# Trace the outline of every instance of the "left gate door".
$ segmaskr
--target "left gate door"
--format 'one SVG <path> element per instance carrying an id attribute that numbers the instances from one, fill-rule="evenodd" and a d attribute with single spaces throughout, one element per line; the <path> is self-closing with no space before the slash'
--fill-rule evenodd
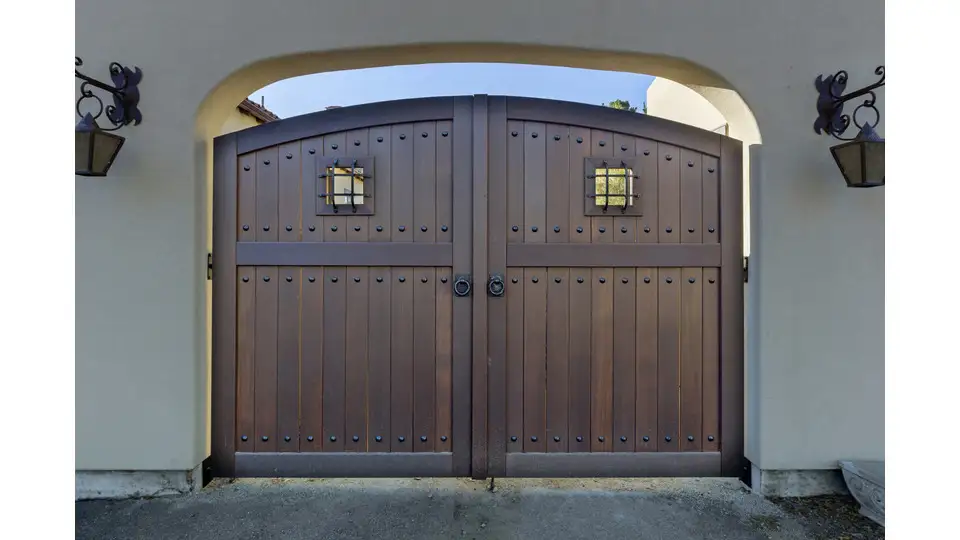
<path id="1" fill-rule="evenodd" d="M 467 277 L 471 264 L 471 98 L 451 97 L 397 101 L 321 112 L 261 126 L 215 139 L 214 233 L 214 303 L 212 457 L 216 476 L 464 476 L 470 474 L 470 353 L 471 311 Z"/>

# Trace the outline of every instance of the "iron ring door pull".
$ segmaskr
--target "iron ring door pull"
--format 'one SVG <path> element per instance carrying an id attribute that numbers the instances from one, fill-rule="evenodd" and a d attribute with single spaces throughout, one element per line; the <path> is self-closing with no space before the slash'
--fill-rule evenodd
<path id="1" fill-rule="evenodd" d="M 505 284 L 504 286 L 503 276 L 499 274 L 491 274 L 488 285 L 488 292 L 490 296 L 497 297 L 502 297 L 504 293 Z"/>
<path id="2" fill-rule="evenodd" d="M 457 297 L 464 297 L 469 296 L 472 287 L 468 276 L 458 276 L 455 281 L 453 285 L 454 293 Z"/>

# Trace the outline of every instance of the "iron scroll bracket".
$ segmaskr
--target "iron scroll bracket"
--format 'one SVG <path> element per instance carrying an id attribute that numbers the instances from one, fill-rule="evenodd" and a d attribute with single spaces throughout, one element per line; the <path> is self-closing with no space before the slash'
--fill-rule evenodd
<path id="1" fill-rule="evenodd" d="M 586 175 L 587 180 L 596 180 L 597 176 L 604 178 L 604 193 L 587 193 L 586 198 L 593 199 L 599 197 L 603 198 L 602 212 L 606 214 L 609 207 L 610 198 L 622 198 L 623 202 L 620 206 L 621 213 L 625 215 L 629 199 L 640 199 L 640 193 L 633 193 L 630 188 L 634 180 L 638 180 L 639 176 L 630 172 L 631 168 L 621 160 L 619 167 L 625 172 L 622 174 L 611 174 L 609 163 L 605 160 L 602 161 L 604 175 L 590 174 Z M 610 178 L 624 178 L 624 194 L 610 193 Z"/>
<path id="2" fill-rule="evenodd" d="M 817 106 L 818 116 L 814 124 L 814 131 L 818 134 L 825 134 L 844 141 L 852 140 L 856 137 L 843 137 L 844 133 L 852 123 L 858 128 L 862 129 L 868 125 L 873 129 L 879 124 L 880 114 L 875 104 L 877 100 L 875 90 L 885 86 L 885 66 L 878 66 L 873 73 L 880 78 L 878 82 L 843 95 L 849 76 L 846 70 L 841 70 L 831 75 L 821 75 L 816 78 L 814 84 L 818 94 Z M 844 104 L 849 101 L 864 96 L 863 102 L 856 107 L 852 115 L 844 113 Z M 875 115 L 874 123 L 858 121 L 857 115 L 861 110 L 870 111 Z"/>

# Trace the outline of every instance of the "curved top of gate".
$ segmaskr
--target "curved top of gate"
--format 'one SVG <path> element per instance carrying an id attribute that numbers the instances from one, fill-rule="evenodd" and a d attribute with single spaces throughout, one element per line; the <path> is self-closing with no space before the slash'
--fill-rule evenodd
<path id="1" fill-rule="evenodd" d="M 624 134 L 657 141 L 719 157 L 721 141 L 730 137 L 662 118 L 601 106 L 565 101 L 535 98 L 506 96 L 465 95 L 394 100 L 342 107 L 311 113 L 263 124 L 233 133 L 237 138 L 237 153 L 242 154 L 293 141 L 339 132 L 385 125 L 453 119 L 455 104 L 460 103 L 468 105 L 475 99 L 505 99 L 508 119 L 572 125 Z"/>

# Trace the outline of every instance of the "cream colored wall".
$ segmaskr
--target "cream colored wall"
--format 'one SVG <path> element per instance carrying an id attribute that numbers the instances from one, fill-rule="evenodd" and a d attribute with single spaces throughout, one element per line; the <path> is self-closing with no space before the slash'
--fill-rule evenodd
<path id="1" fill-rule="evenodd" d="M 242 112 L 238 109 L 234 108 L 234 109 L 221 126 L 219 131 L 221 135 L 234 132 L 249 128 L 261 124 L 258 120 L 251 116 Z"/>
<path id="2" fill-rule="evenodd" d="M 282 0 L 269 4 L 247 0 L 77 0 L 76 28 L 101 30 L 108 13 L 111 31 L 78 31 L 76 49 L 87 65 L 106 65 L 113 60 L 142 67 L 142 125 L 122 130 L 128 141 L 107 179 L 76 178 L 76 377 L 76 469 L 188 469 L 207 456 L 207 361 L 205 256 L 208 248 L 210 143 L 235 105 L 255 90 L 281 78 L 334 69 L 444 61 L 496 61 L 558 65 L 648 73 L 698 87 L 732 124 L 762 133 L 762 167 L 754 163 L 750 299 L 754 365 L 748 379 L 748 456 L 761 468 L 831 468 L 840 457 L 883 458 L 883 254 L 884 190 L 847 190 L 827 151 L 831 141 L 816 137 L 811 128 L 815 116 L 813 80 L 819 73 L 850 69 L 854 85 L 883 61 L 883 12 L 880 0 L 781 2 L 742 0 L 734 4 L 704 0 L 488 0 L 484 1 L 392 0 Z M 350 25 L 322 25 L 323 20 L 357 21 Z"/>
<path id="3" fill-rule="evenodd" d="M 697 127 L 701 129 L 713 131 L 717 128 L 728 124 L 727 119 L 705 98 L 692 89 L 671 80 L 657 77 L 648 88 L 646 102 L 649 115 L 668 119 Z"/>

